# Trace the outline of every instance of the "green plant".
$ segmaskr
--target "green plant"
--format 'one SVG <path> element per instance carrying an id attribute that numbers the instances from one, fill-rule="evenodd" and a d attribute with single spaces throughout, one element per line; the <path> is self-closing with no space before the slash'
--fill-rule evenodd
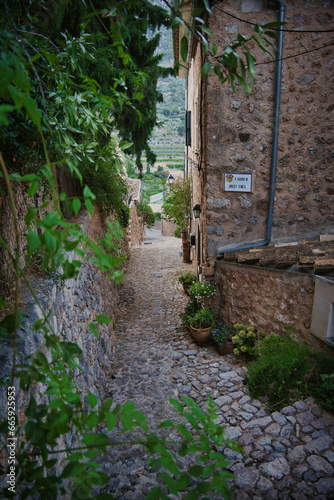
<path id="1" fill-rule="evenodd" d="M 190 326 L 200 330 L 211 327 L 215 324 L 216 319 L 214 313 L 208 308 L 204 307 L 199 310 L 191 317 L 190 316 L 189 322 Z"/>
<path id="2" fill-rule="evenodd" d="M 187 273 L 178 277 L 177 280 L 180 284 L 184 284 L 189 286 L 196 282 L 196 276 L 194 273 L 190 272 Z"/>
<path id="3" fill-rule="evenodd" d="M 153 210 L 146 204 L 141 202 L 137 204 L 137 211 L 139 215 L 143 218 L 144 223 L 148 226 L 153 226 L 155 222 L 155 216 Z"/>
<path id="4" fill-rule="evenodd" d="M 231 340 L 235 330 L 234 329 L 232 325 L 228 325 L 224 323 L 220 322 L 216 324 L 212 331 L 212 340 L 223 347 L 226 345 L 227 341 Z"/>
<path id="5" fill-rule="evenodd" d="M 235 333 L 232 339 L 233 344 L 236 346 L 232 352 L 238 357 L 241 353 L 247 353 L 252 356 L 258 355 L 259 344 L 261 340 L 265 337 L 265 333 L 261 331 L 256 332 L 254 327 L 247 325 L 245 326 L 241 324 L 234 324 Z"/>
<path id="6" fill-rule="evenodd" d="M 190 183 L 190 179 L 185 180 L 179 180 L 171 187 L 170 191 L 164 199 L 162 216 L 166 219 L 176 223 L 179 228 L 183 228 L 189 226 L 189 220 L 186 218 L 190 215 L 191 202 Z"/>
<path id="7" fill-rule="evenodd" d="M 311 373 L 313 364 L 311 360 L 311 348 L 305 343 L 299 342 L 287 334 L 281 335 L 276 335 L 272 334 L 262 340 L 262 345 L 259 357 L 248 366 L 247 382 L 250 392 L 253 397 L 264 396 L 268 397 L 270 405 L 277 405 L 281 406 L 289 402 L 302 394 L 305 394 L 306 388 L 306 382 L 305 378 L 307 374 Z"/>
<path id="8" fill-rule="evenodd" d="M 316 349 L 317 350 L 312 351 L 312 363 L 314 367 L 310 373 L 307 382 L 307 389 L 316 399 L 319 404 L 328 410 L 334 412 L 334 358 L 324 351 Z"/>
<path id="9" fill-rule="evenodd" d="M 328 374 L 330 375 L 324 374 L 320 374 L 321 382 L 319 387 L 311 388 L 313 394 L 317 399 L 323 407 L 330 411 L 334 412 L 334 373 Z"/>
<path id="10" fill-rule="evenodd" d="M 184 312 L 180 314 L 180 317 L 182 321 L 185 325 L 189 325 L 193 316 L 200 310 L 202 306 L 202 302 L 199 302 L 195 297 L 191 298 L 188 303 L 185 307 Z"/>
<path id="11" fill-rule="evenodd" d="M 208 298 L 213 297 L 216 293 L 214 286 L 209 283 L 202 282 L 198 281 L 190 286 L 189 288 L 189 292 L 191 297 L 195 297 L 199 300 L 203 301 L 205 297 Z"/>

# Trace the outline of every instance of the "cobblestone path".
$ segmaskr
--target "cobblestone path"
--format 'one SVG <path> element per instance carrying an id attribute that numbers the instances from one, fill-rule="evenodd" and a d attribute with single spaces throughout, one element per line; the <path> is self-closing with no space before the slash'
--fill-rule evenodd
<path id="1" fill-rule="evenodd" d="M 245 368 L 233 355 L 220 356 L 213 345 L 199 347 L 181 326 L 179 316 L 188 300 L 176 280 L 177 276 L 191 270 L 189 265 L 182 263 L 180 240 L 168 237 L 156 237 L 149 233 L 141 247 L 132 249 L 130 260 L 121 294 L 121 314 L 116 326 L 117 346 L 114 358 L 114 367 L 108 382 L 107 389 L 115 403 L 135 402 L 137 408 L 144 412 L 153 430 L 160 421 L 175 415 L 167 399 L 182 394 L 191 395 L 202 407 L 210 391 L 219 409 L 219 421 L 226 426 L 226 435 L 238 441 L 244 447 L 245 455 L 225 449 L 225 454 L 231 462 L 235 478 L 231 483 L 232 499 L 239 500 L 256 499 L 315 499 L 319 500 L 334 499 L 334 417 L 322 412 L 312 399 L 301 401 L 272 414 L 259 400 L 251 399 L 244 384 Z M 141 500 L 156 483 L 156 476 L 147 465 L 143 450 L 138 446 L 130 447 L 123 445 L 112 450 L 112 455 L 104 458 L 104 468 L 110 477 L 110 482 L 104 490 L 112 493 L 115 498 Z"/>

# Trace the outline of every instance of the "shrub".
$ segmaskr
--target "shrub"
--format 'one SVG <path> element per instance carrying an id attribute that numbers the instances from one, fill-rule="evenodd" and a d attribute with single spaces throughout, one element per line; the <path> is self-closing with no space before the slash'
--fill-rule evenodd
<path id="1" fill-rule="evenodd" d="M 265 336 L 265 333 L 261 331 L 255 331 L 255 328 L 249 325 L 234 324 L 235 334 L 232 338 L 233 344 L 236 346 L 233 351 L 236 356 L 238 356 L 243 353 L 247 353 L 252 356 L 257 356 L 260 347 L 259 343 L 261 339 Z"/>
<path id="2" fill-rule="evenodd" d="M 150 226 L 154 225 L 155 221 L 155 216 L 153 210 L 148 205 L 141 202 L 137 205 L 137 210 L 138 214 L 142 217 L 145 224 L 149 226 Z"/>
<path id="3" fill-rule="evenodd" d="M 312 367 L 311 354 L 311 348 L 305 343 L 299 342 L 295 340 L 289 335 L 270 335 L 262 340 L 262 347 L 258 359 L 250 364 L 248 368 L 247 379 L 251 397 L 267 396 L 269 400 L 269 404 L 282 407 L 292 399 L 296 399 L 302 394 L 306 392 L 305 377 Z"/>
<path id="4" fill-rule="evenodd" d="M 311 374 L 308 385 L 308 389 L 315 398 L 319 404 L 328 410 L 334 412 L 334 358 L 325 352 L 323 351 L 317 350 L 312 353 L 313 360 L 315 361 L 315 366 Z"/>
<path id="5" fill-rule="evenodd" d="M 128 208 L 124 202 L 124 197 L 127 192 L 125 181 L 122 178 L 117 169 L 117 164 L 114 157 L 109 156 L 105 161 L 99 160 L 94 164 L 88 163 L 83 170 L 83 180 L 84 184 L 87 184 L 96 197 L 95 202 L 100 210 L 104 211 L 107 214 L 116 213 L 123 227 L 128 226 L 129 214 Z"/>

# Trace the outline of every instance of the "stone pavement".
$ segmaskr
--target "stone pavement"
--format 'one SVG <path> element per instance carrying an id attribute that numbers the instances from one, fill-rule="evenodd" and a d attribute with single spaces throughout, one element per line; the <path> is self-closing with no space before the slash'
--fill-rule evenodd
<path id="1" fill-rule="evenodd" d="M 107 391 L 116 403 L 135 402 L 137 408 L 144 412 L 153 431 L 159 422 L 176 415 L 168 402 L 168 398 L 184 394 L 192 396 L 202 408 L 210 392 L 219 409 L 219 423 L 226 426 L 226 436 L 238 441 L 245 451 L 244 455 L 227 449 L 223 452 L 230 461 L 235 477 L 231 482 L 232 498 L 236 500 L 259 499 L 315 499 L 319 500 L 334 499 L 334 417 L 323 412 L 311 399 L 300 401 L 277 412 L 271 413 L 261 401 L 252 399 L 244 383 L 246 368 L 232 355 L 220 356 L 212 344 L 202 348 L 194 342 L 187 331 L 181 327 L 179 316 L 187 302 L 183 290 L 176 280 L 177 276 L 191 270 L 191 266 L 182 262 L 180 240 L 149 232 L 141 247 L 133 248 L 121 294 L 121 314 L 116 327 L 117 346 L 114 358 L 114 366 L 108 380 Z M 140 446 L 130 447 L 124 445 L 112 449 L 112 455 L 104 458 L 104 468 L 110 477 L 110 482 L 103 491 L 109 491 L 118 499 L 142 499 L 156 483 L 156 475 L 147 465 L 144 452 Z"/>

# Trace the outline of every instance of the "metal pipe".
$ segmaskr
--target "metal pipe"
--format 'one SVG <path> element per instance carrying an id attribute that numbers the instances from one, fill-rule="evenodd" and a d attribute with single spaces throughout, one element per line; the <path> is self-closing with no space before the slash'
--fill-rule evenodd
<path id="1" fill-rule="evenodd" d="M 265 240 L 259 243 L 255 243 L 233 248 L 222 250 L 218 253 L 221 255 L 227 252 L 250 249 L 256 247 L 266 246 L 270 243 L 272 230 L 276 182 L 277 159 L 278 143 L 279 122 L 280 112 L 281 83 L 282 75 L 282 64 L 283 42 L 283 26 L 281 25 L 279 29 L 278 38 L 278 44 L 277 48 L 278 50 L 276 66 L 275 95 L 275 113 L 274 118 L 273 141 L 271 171 L 271 177 L 269 197 L 268 216 L 266 234 Z M 273 3 L 279 4 L 279 20 L 282 24 L 284 20 L 285 9 L 283 0 L 273 0 Z"/>

